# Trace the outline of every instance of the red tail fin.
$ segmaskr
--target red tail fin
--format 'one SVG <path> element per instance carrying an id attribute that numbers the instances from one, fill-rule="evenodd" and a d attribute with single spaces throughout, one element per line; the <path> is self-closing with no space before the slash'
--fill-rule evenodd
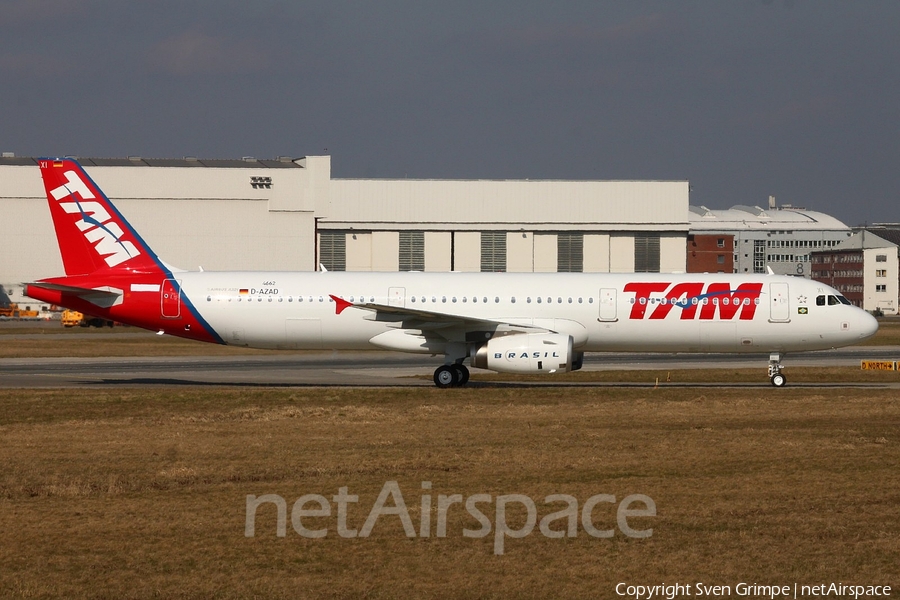
<path id="1" fill-rule="evenodd" d="M 77 162 L 71 159 L 40 159 L 39 164 L 66 274 L 70 276 L 88 274 L 111 269 L 134 271 L 158 271 L 162 269 L 156 256 Z"/>

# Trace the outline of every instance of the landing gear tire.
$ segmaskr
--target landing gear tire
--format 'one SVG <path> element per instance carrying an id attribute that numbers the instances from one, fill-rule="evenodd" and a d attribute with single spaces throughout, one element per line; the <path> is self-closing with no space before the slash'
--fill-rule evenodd
<path id="1" fill-rule="evenodd" d="M 461 386 L 466 385 L 469 380 L 470 374 L 468 368 L 461 364 L 455 364 L 451 366 L 456 370 L 458 380 L 456 385 Z"/>
<path id="2" fill-rule="evenodd" d="M 772 385 L 779 388 L 785 386 L 786 382 L 786 378 L 783 374 L 779 373 L 774 375 L 770 378 Z"/>
<path id="3" fill-rule="evenodd" d="M 447 388 L 459 385 L 460 377 L 460 372 L 456 369 L 456 365 L 443 365 L 435 370 L 433 379 L 436 386 L 440 388 Z"/>

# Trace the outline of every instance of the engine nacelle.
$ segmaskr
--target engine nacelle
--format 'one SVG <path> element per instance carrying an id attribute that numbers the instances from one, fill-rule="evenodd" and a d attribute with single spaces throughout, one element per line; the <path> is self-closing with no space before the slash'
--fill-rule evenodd
<path id="1" fill-rule="evenodd" d="M 477 350 L 472 360 L 472 367 L 492 370 L 497 372 L 520 373 L 543 373 L 568 372 L 573 370 L 573 359 L 577 359 L 576 369 L 580 368 L 581 354 L 573 351 L 573 340 L 571 336 L 551 333 L 537 334 L 516 334 L 491 339 Z"/>

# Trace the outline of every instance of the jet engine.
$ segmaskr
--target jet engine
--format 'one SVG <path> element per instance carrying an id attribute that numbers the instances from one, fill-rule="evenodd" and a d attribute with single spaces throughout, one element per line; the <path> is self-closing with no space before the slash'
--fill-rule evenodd
<path id="1" fill-rule="evenodd" d="M 477 349 L 472 360 L 472 366 L 498 372 L 519 373 L 544 373 L 567 372 L 581 368 L 583 353 L 573 351 L 573 338 L 568 335 L 552 333 L 537 333 L 533 334 L 516 334 L 493 338 Z"/>

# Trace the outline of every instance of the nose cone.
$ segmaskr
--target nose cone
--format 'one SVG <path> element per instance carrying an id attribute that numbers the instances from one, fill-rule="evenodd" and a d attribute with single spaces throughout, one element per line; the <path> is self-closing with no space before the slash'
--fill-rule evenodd
<path id="1" fill-rule="evenodd" d="M 859 336 L 859 342 L 873 337 L 877 332 L 879 327 L 877 319 L 867 312 L 859 309 L 857 320 L 857 328 L 856 330 Z"/>

